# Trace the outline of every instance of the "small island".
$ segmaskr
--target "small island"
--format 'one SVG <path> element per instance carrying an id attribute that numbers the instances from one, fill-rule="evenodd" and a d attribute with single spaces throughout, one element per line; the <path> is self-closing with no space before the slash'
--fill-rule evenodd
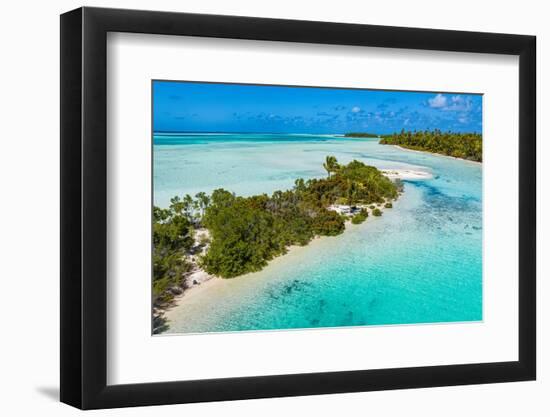
<path id="1" fill-rule="evenodd" d="M 416 131 L 412 132 L 403 130 L 399 133 L 395 133 L 391 135 L 386 135 L 380 140 L 380 144 L 396 145 L 408 149 L 430 152 L 467 160 L 482 162 L 482 135 L 479 133 L 466 133 L 444 132 L 437 129 L 432 131 Z"/>
<path id="2" fill-rule="evenodd" d="M 433 130 L 415 131 L 406 131 L 403 129 L 398 133 L 379 135 L 372 133 L 346 133 L 345 137 L 372 138 L 377 137 L 381 138 L 379 143 L 385 145 L 393 145 L 412 150 L 423 151 L 479 162 L 482 162 L 482 135 L 479 133 L 468 133 L 444 132 L 438 129 Z"/>
<path id="3" fill-rule="evenodd" d="M 195 196 L 173 197 L 169 208 L 153 207 L 153 324 L 155 333 L 164 330 L 163 310 L 171 304 L 175 296 L 180 295 L 187 289 L 213 277 L 230 278 L 261 270 L 272 259 L 286 253 L 289 247 L 295 245 L 304 246 L 317 237 L 338 235 L 344 232 L 347 223 L 360 224 L 370 216 L 381 216 L 384 209 L 393 208 L 393 203 L 404 189 L 400 178 L 388 176 L 376 168 L 355 160 L 346 165 L 340 165 L 334 156 L 327 156 L 323 166 L 327 173 L 326 178 L 296 179 L 293 189 L 284 191 L 275 191 L 270 197 L 266 194 L 244 197 L 238 196 L 224 189 L 217 189 L 210 195 L 199 193 Z"/>
<path id="4" fill-rule="evenodd" d="M 363 132 L 350 132 L 344 134 L 344 137 L 361 138 L 379 138 L 382 136 L 380 135 L 375 133 Z"/>

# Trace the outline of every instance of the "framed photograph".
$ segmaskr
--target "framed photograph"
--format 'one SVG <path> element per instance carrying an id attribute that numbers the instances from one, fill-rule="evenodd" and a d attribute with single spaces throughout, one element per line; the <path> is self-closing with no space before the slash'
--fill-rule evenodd
<path id="1" fill-rule="evenodd" d="M 536 374 L 535 37 L 530 36 L 241 17 L 93 8 L 83 8 L 61 15 L 61 402 L 87 409 L 533 380 Z"/>

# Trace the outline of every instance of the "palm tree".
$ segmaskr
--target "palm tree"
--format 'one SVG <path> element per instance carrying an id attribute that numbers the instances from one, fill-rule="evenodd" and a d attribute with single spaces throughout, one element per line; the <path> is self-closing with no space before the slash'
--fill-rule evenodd
<path id="1" fill-rule="evenodd" d="M 354 181 L 352 181 L 348 183 L 347 194 L 347 201 L 348 205 L 352 205 L 356 202 L 359 189 L 359 184 Z"/>
<path id="2" fill-rule="evenodd" d="M 326 159 L 325 163 L 323 163 L 323 168 L 327 171 L 328 175 L 329 179 L 330 177 L 332 172 L 336 172 L 339 168 L 339 165 L 335 156 L 327 156 Z"/>

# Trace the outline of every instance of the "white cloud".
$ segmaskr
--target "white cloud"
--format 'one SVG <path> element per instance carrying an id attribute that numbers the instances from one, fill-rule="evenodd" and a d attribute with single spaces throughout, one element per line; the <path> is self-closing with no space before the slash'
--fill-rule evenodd
<path id="1" fill-rule="evenodd" d="M 353 113 L 357 113 L 361 111 L 360 107 L 356 106 L 351 109 L 351 110 Z"/>
<path id="2" fill-rule="evenodd" d="M 472 108 L 472 102 L 470 98 L 465 98 L 461 96 L 453 96 L 451 99 L 452 103 L 443 110 L 452 111 L 460 111 L 467 112 L 471 110 Z"/>
<path id="3" fill-rule="evenodd" d="M 437 94 L 436 96 L 430 99 L 428 99 L 429 106 L 433 108 L 444 108 L 447 104 L 447 97 L 441 94 Z"/>
<path id="4" fill-rule="evenodd" d="M 429 107 L 447 112 L 457 112 L 468 113 L 473 109 L 473 105 L 472 101 L 470 97 L 460 95 L 456 95 L 448 97 L 440 93 L 428 100 Z"/>

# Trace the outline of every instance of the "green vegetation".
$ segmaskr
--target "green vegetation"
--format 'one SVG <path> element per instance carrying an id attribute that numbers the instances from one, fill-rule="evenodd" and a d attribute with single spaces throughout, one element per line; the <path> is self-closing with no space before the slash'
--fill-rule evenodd
<path id="1" fill-rule="evenodd" d="M 347 133 L 343 136 L 348 137 L 367 138 L 377 138 L 381 136 L 381 135 L 375 133 L 371 133 L 365 132 L 364 133 L 358 132 L 349 132 L 351 133 Z"/>
<path id="2" fill-rule="evenodd" d="M 398 145 L 405 148 L 416 150 L 426 151 L 480 162 L 482 161 L 482 135 L 477 133 L 461 133 L 443 132 L 437 129 L 432 131 L 416 131 L 412 132 L 403 130 L 401 132 L 390 135 L 386 135 L 380 140 L 380 144 Z"/>
<path id="3" fill-rule="evenodd" d="M 271 196 L 265 194 L 248 197 L 237 196 L 225 189 L 217 189 L 210 196 L 200 192 L 193 198 L 187 194 L 183 199 L 174 196 L 168 209 L 154 208 L 153 243 L 153 289 L 155 305 L 172 300 L 174 287 L 185 288 L 184 276 L 195 266 L 190 260 L 191 252 L 195 250 L 193 232 L 196 228 L 205 227 L 210 233 L 210 243 L 203 236 L 203 245 L 209 243 L 209 247 L 205 254 L 199 257 L 198 263 L 208 273 L 225 278 L 229 278 L 260 270 L 273 258 L 285 253 L 289 245 L 306 245 L 316 236 L 336 236 L 344 231 L 346 217 L 329 208 L 336 202 L 349 205 L 383 203 L 398 197 L 398 186 L 386 177 L 377 169 L 355 160 L 346 165 L 339 165 L 335 157 L 329 155 L 323 165 L 329 177 L 309 180 L 298 179 L 291 190 L 274 192 Z M 368 210 L 362 210 L 351 219 L 354 224 L 364 222 L 368 215 Z"/>
<path id="4" fill-rule="evenodd" d="M 391 202 L 386 202 L 388 203 L 385 203 L 384 207 L 387 208 L 392 208 L 393 206 Z"/>
<path id="5" fill-rule="evenodd" d="M 186 259 L 186 255 L 193 245 L 192 229 L 190 221 L 183 211 L 183 206 L 178 198 L 174 198 L 169 209 L 161 209 L 154 206 L 153 213 L 153 283 L 153 303 L 160 304 L 168 302 L 173 298 L 173 294 L 170 290 L 174 287 L 183 287 L 182 275 L 190 270 L 191 265 Z"/>
<path id="6" fill-rule="evenodd" d="M 264 195 L 249 197 L 238 197 L 223 189 L 215 190 L 202 220 L 211 233 L 212 243 L 207 253 L 202 259 L 202 266 L 208 273 L 226 278 L 230 278 L 262 269 L 270 259 L 284 253 L 289 245 L 305 245 L 315 236 L 336 236 L 345 230 L 345 218 L 334 211 L 328 210 L 329 206 L 337 201 L 344 201 L 348 204 L 383 202 L 387 199 L 395 199 L 398 194 L 396 186 L 375 168 L 356 161 L 340 166 L 334 156 L 327 156 L 324 166 L 329 176 L 323 179 L 297 180 L 293 189 L 286 191 L 276 191 L 271 197 Z"/>
<path id="7" fill-rule="evenodd" d="M 360 212 L 352 217 L 351 222 L 353 224 L 360 224 L 364 222 L 368 217 L 368 210 L 364 209 L 361 209 Z"/>
<path id="8" fill-rule="evenodd" d="M 324 169 L 328 172 L 328 177 L 332 176 L 330 174 L 335 172 L 340 168 L 338 163 L 336 157 L 332 156 L 327 156 L 325 162 L 323 165 Z"/>
<path id="9" fill-rule="evenodd" d="M 372 212 L 373 216 L 380 216 L 382 215 L 382 211 L 378 208 L 375 208 Z"/>

